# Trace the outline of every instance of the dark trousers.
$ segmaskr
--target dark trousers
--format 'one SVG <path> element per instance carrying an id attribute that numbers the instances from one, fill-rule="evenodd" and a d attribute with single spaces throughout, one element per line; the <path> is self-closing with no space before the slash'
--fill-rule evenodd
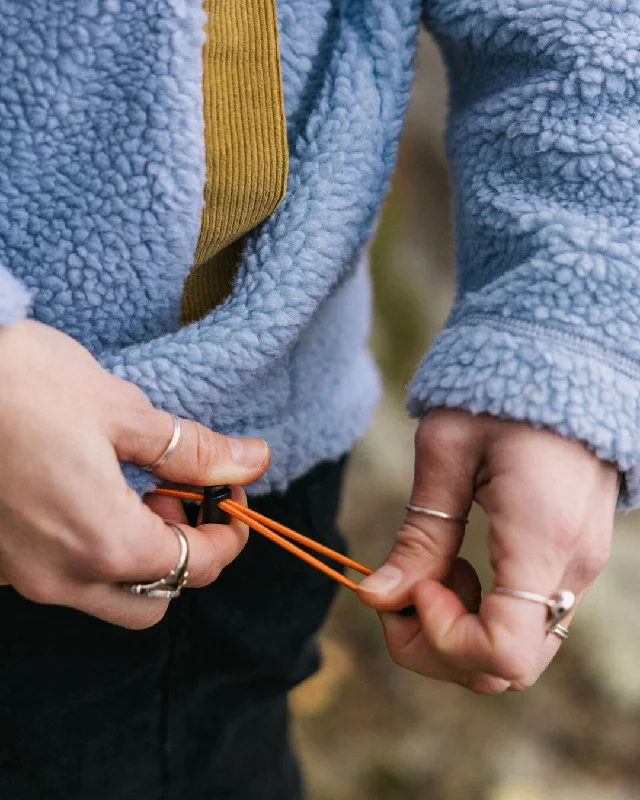
<path id="1" fill-rule="evenodd" d="M 254 532 L 245 550 L 210 588 L 186 591 L 171 603 L 164 621 L 147 631 L 127 631 L 69 609 L 32 604 L 9 588 L 0 588 L 1 649 L 0 658 L 0 799 L 5 800 L 223 800 L 298 800 L 302 795 L 298 770 L 288 740 L 287 692 L 317 669 L 318 657 L 313 638 L 325 616 L 335 591 L 330 580 Z M 254 499 L 250 504 L 259 511 L 339 550 L 345 549 L 335 524 L 344 462 L 321 464 L 283 494 Z"/>

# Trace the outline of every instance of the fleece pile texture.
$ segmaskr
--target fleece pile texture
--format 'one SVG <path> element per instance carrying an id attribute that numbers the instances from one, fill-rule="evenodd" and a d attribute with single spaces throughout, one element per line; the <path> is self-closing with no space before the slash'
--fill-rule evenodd
<path id="1" fill-rule="evenodd" d="M 290 169 L 286 195 L 276 212 L 248 239 L 230 298 L 201 320 L 180 329 L 180 297 L 197 242 L 205 176 L 201 53 L 204 19 L 198 0 L 0 0 L 0 322 L 8 324 L 26 312 L 73 335 L 116 374 L 139 385 L 156 405 L 227 433 L 264 435 L 273 448 L 273 465 L 256 490 L 281 489 L 320 460 L 344 453 L 367 424 L 379 384 L 366 344 L 369 324 L 368 280 L 362 253 L 387 190 L 409 94 L 419 18 L 423 18 L 442 48 L 452 85 L 448 145 L 455 190 L 458 295 L 447 327 L 419 367 L 409 392 L 409 407 L 416 416 L 439 404 L 542 424 L 585 443 L 601 457 L 616 462 L 625 475 L 621 505 L 640 505 L 640 4 L 632 0 L 277 0 Z M 139 492 L 152 487 L 154 477 L 129 467 L 126 474 Z"/>

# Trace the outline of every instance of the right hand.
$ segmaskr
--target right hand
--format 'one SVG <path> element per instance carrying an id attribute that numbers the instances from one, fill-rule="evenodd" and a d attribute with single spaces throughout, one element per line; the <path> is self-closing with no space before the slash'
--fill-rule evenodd
<path id="1" fill-rule="evenodd" d="M 65 334 L 32 320 L 0 328 L 0 579 L 34 602 L 69 606 L 127 628 L 142 629 L 161 620 L 169 601 L 128 595 L 119 584 L 126 582 L 149 582 L 166 576 L 176 565 L 180 548 L 172 530 L 128 486 L 120 469 L 119 460 L 145 465 L 154 462 L 167 446 L 174 427 L 170 414 L 155 409 L 139 388 L 106 372 L 86 349 Z M 167 481 L 194 485 L 245 484 L 257 479 L 269 467 L 269 449 L 263 439 L 240 439 L 219 435 L 194 422 L 183 420 L 180 444 L 156 474 Z M 197 528 L 181 525 L 190 543 L 189 586 L 201 587 L 215 580 L 221 570 L 241 552 L 248 535 L 246 526 L 234 520 L 230 525 L 202 525 Z M 234 488 L 234 499 L 244 502 L 243 490 Z"/>

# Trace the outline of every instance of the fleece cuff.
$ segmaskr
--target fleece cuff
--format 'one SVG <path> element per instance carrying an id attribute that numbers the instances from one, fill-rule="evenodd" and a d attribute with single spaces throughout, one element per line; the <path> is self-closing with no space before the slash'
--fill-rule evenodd
<path id="1" fill-rule="evenodd" d="M 525 421 L 537 427 L 547 427 L 566 437 L 582 442 L 601 459 L 616 463 L 624 477 L 618 507 L 628 510 L 640 506 L 640 366 L 637 362 L 615 354 L 581 338 L 530 323 L 484 316 L 457 318 L 455 324 L 440 335 L 421 364 L 409 388 L 408 409 L 413 416 L 421 416 L 431 408 L 440 406 L 465 409 L 473 413 L 487 413 L 500 418 Z"/>

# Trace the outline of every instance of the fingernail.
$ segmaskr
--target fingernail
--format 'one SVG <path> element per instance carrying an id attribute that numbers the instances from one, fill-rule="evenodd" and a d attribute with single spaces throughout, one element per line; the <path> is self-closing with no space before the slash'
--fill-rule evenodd
<path id="1" fill-rule="evenodd" d="M 269 451 L 266 441 L 262 439 L 250 438 L 244 439 L 232 437 L 228 437 L 229 448 L 234 462 L 240 466 L 247 468 L 255 468 L 263 465 L 267 459 Z"/>
<path id="2" fill-rule="evenodd" d="M 373 594 L 384 595 L 388 593 L 396 587 L 400 582 L 403 576 L 401 570 L 394 566 L 388 564 L 384 565 L 371 575 L 360 582 L 359 587 Z"/>

